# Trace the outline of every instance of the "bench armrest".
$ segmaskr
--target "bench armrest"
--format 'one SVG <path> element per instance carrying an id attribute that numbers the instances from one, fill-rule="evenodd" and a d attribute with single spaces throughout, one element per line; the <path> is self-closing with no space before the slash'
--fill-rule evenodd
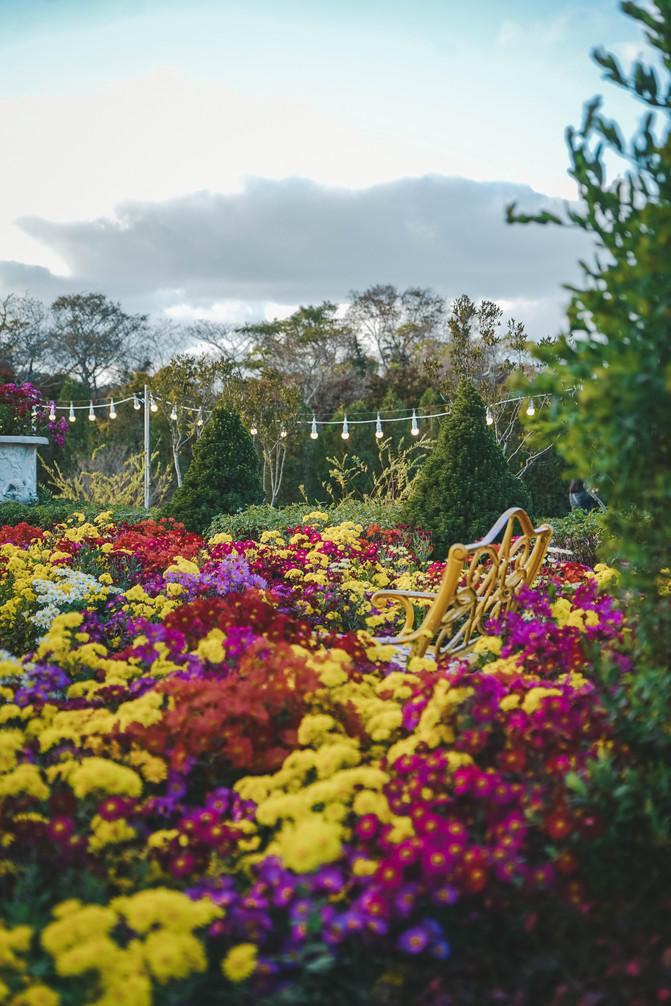
<path id="1" fill-rule="evenodd" d="M 383 590 L 374 593 L 370 599 L 372 606 L 380 607 L 380 602 L 390 601 L 399 605 L 404 609 L 405 621 L 396 638 L 403 638 L 413 631 L 415 620 L 415 611 L 412 601 L 417 600 L 435 601 L 436 594 L 428 592 L 393 590 Z"/>

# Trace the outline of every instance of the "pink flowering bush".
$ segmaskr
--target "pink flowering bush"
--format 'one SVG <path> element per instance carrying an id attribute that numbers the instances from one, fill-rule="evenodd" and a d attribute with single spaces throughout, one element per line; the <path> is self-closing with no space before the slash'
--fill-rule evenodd
<path id="1" fill-rule="evenodd" d="M 50 403 L 44 401 L 41 391 L 27 382 L 21 385 L 13 383 L 0 384 L 0 435 L 45 436 L 59 446 L 63 445 L 68 428 L 68 421 L 63 416 L 50 419 Z"/>
<path id="2" fill-rule="evenodd" d="M 313 512 L 292 530 L 267 532 L 258 543 L 217 535 L 208 542 L 173 522 L 129 527 L 81 519 L 46 531 L 4 530 L 0 547 L 0 907 L 0 1001 L 31 1004 L 156 1003 L 409 1003 L 430 1006 L 467 1003 L 564 1004 L 665 1002 L 671 997 L 667 850 L 642 832 L 616 844 L 612 809 L 595 783 L 606 770 L 624 780 L 631 755 L 620 736 L 614 700 L 626 702 L 630 664 L 626 615 L 605 587 L 608 571 L 571 564 L 547 569 L 519 610 L 490 625 L 470 662 L 417 659 L 406 665 L 373 638 L 387 618 L 371 607 L 370 596 L 382 586 L 429 587 L 439 567 L 425 568 L 408 535 L 350 524 L 328 527 L 326 516 Z"/>

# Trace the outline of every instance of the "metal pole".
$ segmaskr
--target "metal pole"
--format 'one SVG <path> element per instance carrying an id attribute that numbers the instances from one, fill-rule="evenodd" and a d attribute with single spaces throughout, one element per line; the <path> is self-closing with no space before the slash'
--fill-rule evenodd
<path id="1" fill-rule="evenodd" d="M 146 384 L 144 386 L 144 506 L 147 511 L 150 507 L 150 414 L 148 388 Z"/>

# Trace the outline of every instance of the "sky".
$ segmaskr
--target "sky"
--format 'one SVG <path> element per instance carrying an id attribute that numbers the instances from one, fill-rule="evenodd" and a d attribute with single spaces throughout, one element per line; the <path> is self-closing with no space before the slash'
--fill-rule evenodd
<path id="1" fill-rule="evenodd" d="M 642 111 L 602 77 L 589 52 L 602 45 L 628 62 L 645 52 L 642 33 L 613 0 L 112 0 L 0 0 L 0 295 L 28 293 L 49 302 L 62 293 L 101 291 L 128 311 L 187 321 L 200 317 L 232 323 L 285 316 L 300 304 L 338 303 L 376 283 L 429 287 L 449 300 L 461 294 L 494 300 L 535 339 L 560 331 L 567 295 L 562 285 L 579 279 L 577 260 L 590 252 L 584 236 L 568 229 L 505 225 L 504 207 L 515 200 L 522 210 L 555 209 L 576 196 L 564 136 L 567 124 L 579 125 L 585 100 L 603 93 L 606 111 L 630 131 Z"/>

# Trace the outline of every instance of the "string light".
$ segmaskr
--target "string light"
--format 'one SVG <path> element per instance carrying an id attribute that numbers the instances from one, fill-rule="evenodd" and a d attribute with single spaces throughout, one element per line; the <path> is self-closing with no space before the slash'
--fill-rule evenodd
<path id="1" fill-rule="evenodd" d="M 492 403 L 486 410 L 486 422 L 489 427 L 494 423 L 493 408 L 510 404 L 527 402 L 526 415 L 530 417 L 536 413 L 534 399 L 519 396 Z M 355 424 L 362 425 L 375 423 L 375 438 L 379 440 L 383 438 L 383 422 L 407 422 L 409 417 L 397 416 L 383 420 L 379 410 L 374 420 L 357 417 Z M 315 412 L 310 420 L 295 420 L 300 425 L 310 423 L 310 438 L 316 440 L 319 436 L 318 425 L 338 425 L 341 420 L 317 420 Z M 418 408 L 412 408 L 410 417 L 411 425 L 411 436 L 416 437 L 420 434 Z M 132 401 L 135 411 L 139 410 L 146 399 L 137 393 L 132 393 L 128 397 L 121 400 L 121 404 Z M 196 409 L 186 405 L 180 407 L 197 414 L 195 425 L 204 426 L 205 418 L 202 405 Z M 423 419 L 435 419 L 450 415 L 450 403 L 443 403 L 444 411 L 420 416 Z M 344 441 L 350 439 L 350 425 L 346 413 L 342 421 L 341 437 Z M 153 413 L 158 411 L 157 401 L 164 401 L 147 390 L 148 406 Z M 96 408 L 104 408 L 105 404 L 100 402 L 97 407 L 90 399 L 88 417 L 92 423 L 97 419 Z M 84 404 L 76 407 L 70 400 L 67 420 L 73 424 L 76 420 L 75 408 L 85 408 Z M 178 417 L 178 406 L 175 399 L 171 403 L 165 402 L 166 409 L 171 405 L 170 420 L 176 421 Z M 49 404 L 48 418 L 52 423 L 57 417 L 58 408 L 52 400 Z M 117 418 L 117 403 L 110 397 L 109 404 L 109 419 Z M 253 438 L 258 434 L 257 420 L 253 419 L 249 432 Z M 282 422 L 279 435 L 284 440 L 288 435 L 286 427 Z M 37 420 L 38 409 L 33 407 L 32 412 L 33 422 Z M 567 394 L 574 395 L 581 387 L 568 389 Z M 549 396 L 543 396 L 542 404 L 546 405 L 551 400 Z"/>

